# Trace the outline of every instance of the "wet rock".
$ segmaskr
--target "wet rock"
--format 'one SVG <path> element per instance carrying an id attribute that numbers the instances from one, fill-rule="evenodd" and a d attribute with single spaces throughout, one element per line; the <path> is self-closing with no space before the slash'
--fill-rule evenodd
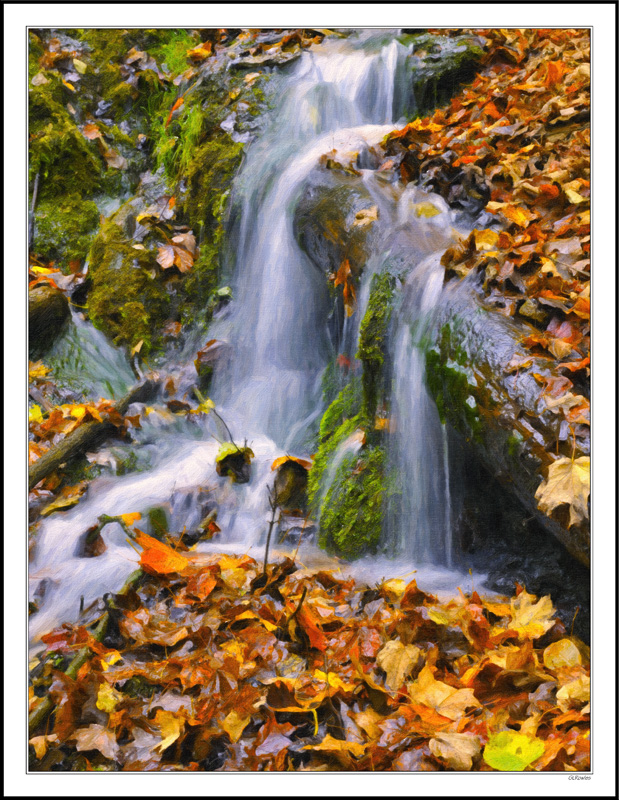
<path id="1" fill-rule="evenodd" d="M 29 352 L 31 358 L 38 358 L 49 349 L 63 328 L 70 315 L 68 299 L 60 290 L 48 285 L 41 285 L 29 290 Z"/>
<path id="2" fill-rule="evenodd" d="M 307 469 L 296 461 L 287 460 L 277 470 L 274 484 L 277 503 L 282 510 L 289 510 L 302 511 L 306 509 L 307 503 L 307 493 L 308 473 Z"/>
<path id="3" fill-rule="evenodd" d="M 216 473 L 222 477 L 230 477 L 234 483 L 245 483 L 249 482 L 251 475 L 251 461 L 254 455 L 249 447 L 239 447 L 230 442 L 223 444 L 216 458 Z"/>

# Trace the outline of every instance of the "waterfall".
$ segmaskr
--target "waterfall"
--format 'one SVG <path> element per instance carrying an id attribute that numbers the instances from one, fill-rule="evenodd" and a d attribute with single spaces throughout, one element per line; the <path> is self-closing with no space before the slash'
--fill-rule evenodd
<path id="1" fill-rule="evenodd" d="M 277 103 L 270 126 L 251 147 L 235 184 L 234 201 L 241 214 L 238 226 L 230 232 L 230 250 L 235 251 L 234 299 L 228 314 L 213 322 L 208 336 L 229 342 L 230 359 L 216 368 L 211 396 L 238 440 L 246 438 L 255 455 L 250 484 L 240 485 L 221 480 L 214 471 L 218 443 L 212 437 L 212 422 L 149 413 L 133 447 L 149 454 L 149 471 L 96 479 L 75 508 L 40 522 L 30 569 L 31 593 L 40 607 L 30 621 L 30 634 L 34 639 L 58 622 L 76 619 L 81 601 L 86 606 L 106 592 L 118 590 L 139 559 L 118 523 L 106 526 L 103 536 L 107 549 L 94 560 L 80 555 L 80 540 L 101 514 L 113 515 L 139 511 L 145 516 L 140 525 L 149 531 L 146 512 L 155 505 L 167 508 L 171 530 L 178 532 L 199 522 L 193 501 L 200 490 L 215 499 L 222 533 L 216 548 L 248 552 L 262 542 L 268 517 L 267 488 L 273 476 L 270 466 L 275 457 L 307 440 L 307 431 L 323 411 L 319 379 L 334 351 L 326 332 L 330 304 L 325 277 L 309 261 L 295 241 L 292 221 L 296 203 L 320 156 L 333 149 L 363 153 L 395 127 L 406 110 L 406 58 L 409 52 L 386 31 L 366 32 L 343 41 L 329 40 L 303 53 L 289 74 L 273 78 Z M 391 213 L 394 223 L 392 246 L 402 245 L 414 262 L 394 334 L 394 414 L 397 432 L 390 456 L 393 467 L 402 473 L 404 505 L 388 535 L 414 558 L 450 565 L 449 494 L 445 434 L 423 384 L 423 359 L 410 322 L 429 314 L 440 293 L 440 269 L 427 257 L 449 239 L 449 214 L 444 207 L 434 219 L 413 219 L 410 209 L 421 200 L 407 190 Z M 384 254 L 375 254 L 368 262 L 356 318 L 347 321 L 346 338 L 350 352 L 355 344 L 372 273 L 384 262 Z M 349 441 L 336 456 L 341 459 L 359 445 Z M 126 365 L 119 372 L 125 381 Z"/>

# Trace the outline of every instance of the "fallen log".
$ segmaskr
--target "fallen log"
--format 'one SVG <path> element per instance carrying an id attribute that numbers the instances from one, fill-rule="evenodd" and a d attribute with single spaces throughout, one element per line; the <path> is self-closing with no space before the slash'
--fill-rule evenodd
<path id="1" fill-rule="evenodd" d="M 77 455 L 83 454 L 89 449 L 95 447 L 115 432 L 116 428 L 113 424 L 105 420 L 101 421 L 93 420 L 83 424 L 43 455 L 29 467 L 29 491 L 33 488 L 62 464 Z M 131 403 L 144 401 L 153 395 L 158 385 L 158 381 L 147 379 L 130 390 L 114 407 L 119 414 L 124 415 Z"/>

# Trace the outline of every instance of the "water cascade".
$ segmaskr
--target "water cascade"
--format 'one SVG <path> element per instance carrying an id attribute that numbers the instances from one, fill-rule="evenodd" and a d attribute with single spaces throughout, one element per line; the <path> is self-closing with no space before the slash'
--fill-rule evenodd
<path id="1" fill-rule="evenodd" d="M 307 179 L 321 156 L 333 149 L 363 153 L 381 141 L 411 107 L 405 61 L 409 51 L 388 32 L 367 32 L 343 41 L 328 41 L 305 52 L 287 75 L 273 77 L 280 101 L 266 130 L 251 147 L 235 185 L 233 202 L 238 214 L 230 233 L 230 249 L 235 251 L 234 300 L 227 312 L 214 320 L 208 336 L 229 342 L 230 358 L 216 369 L 210 395 L 238 440 L 247 439 L 255 455 L 250 484 L 240 485 L 221 480 L 214 471 L 218 445 L 213 436 L 213 419 L 146 416 L 134 448 L 147 452 L 150 469 L 129 475 L 96 479 L 76 508 L 41 522 L 30 569 L 31 591 L 41 609 L 30 619 L 33 639 L 56 623 L 76 618 L 80 603 L 87 605 L 106 592 L 117 590 L 135 567 L 138 557 L 118 524 L 107 525 L 103 535 L 107 550 L 95 559 L 80 556 L 80 539 L 101 514 L 120 514 L 165 506 L 172 532 L 199 523 L 196 499 L 199 489 L 216 499 L 221 537 L 213 547 L 249 553 L 263 541 L 268 515 L 267 494 L 273 458 L 309 442 L 322 412 L 321 375 L 338 348 L 328 334 L 327 317 L 332 307 L 325 278 L 309 261 L 294 239 L 293 220 L 294 208 Z M 386 541 L 414 567 L 418 561 L 451 566 L 449 487 L 445 433 L 423 385 L 423 358 L 418 347 L 441 291 L 441 273 L 434 255 L 450 236 L 451 217 L 437 198 L 429 198 L 439 208 L 434 219 L 419 219 L 411 210 L 422 200 L 407 191 L 396 202 L 373 183 L 370 170 L 362 170 L 369 192 L 374 193 L 386 219 L 393 218 L 388 240 L 393 251 L 406 252 L 410 275 L 404 278 L 404 297 L 395 318 L 392 341 L 394 438 L 389 457 L 402 482 L 403 507 L 387 525 Z M 357 337 L 372 274 L 385 264 L 385 253 L 370 254 L 355 317 L 347 321 L 343 337 L 350 350 Z M 354 437 L 341 448 L 329 474 L 336 472 L 337 462 L 360 446 Z M 120 374 L 126 382 L 128 367 L 109 362 L 109 377 Z M 405 571 L 391 564 L 391 573 Z"/>

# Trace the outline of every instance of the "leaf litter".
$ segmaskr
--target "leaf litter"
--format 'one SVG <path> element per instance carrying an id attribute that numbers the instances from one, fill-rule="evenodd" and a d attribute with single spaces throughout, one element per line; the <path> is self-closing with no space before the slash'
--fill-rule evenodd
<path id="1" fill-rule="evenodd" d="M 32 703 L 49 693 L 56 708 L 49 720 L 31 732 L 31 769 L 159 771 L 363 771 L 367 770 L 476 771 L 580 771 L 589 769 L 589 649 L 556 619 L 550 597 L 536 598 L 518 585 L 515 598 L 482 599 L 476 592 L 443 601 L 420 590 L 415 581 L 390 580 L 370 587 L 325 569 L 313 573 L 287 558 L 268 566 L 265 582 L 261 566 L 252 557 L 196 553 L 126 528 L 140 547 L 141 578 L 128 593 L 107 597 L 109 625 L 100 643 L 90 630 L 100 617 L 64 625 L 42 637 L 48 650 L 31 664 Z M 72 681 L 61 671 L 85 644 L 92 652 Z"/>

